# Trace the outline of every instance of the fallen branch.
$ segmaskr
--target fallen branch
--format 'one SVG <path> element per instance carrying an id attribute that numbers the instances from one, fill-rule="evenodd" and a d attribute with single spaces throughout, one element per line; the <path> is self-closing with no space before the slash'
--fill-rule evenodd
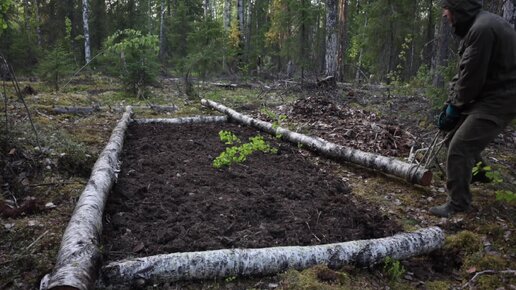
<path id="1" fill-rule="evenodd" d="M 504 270 L 500 271 L 490 270 L 483 270 L 485 271 L 478 272 L 474 275 L 472 279 L 462 286 L 461 289 L 464 289 L 468 287 L 471 289 L 475 289 L 474 284 L 475 282 L 480 276 L 485 275 L 503 274 L 506 275 L 510 274 L 516 276 L 516 270 Z"/>
<path id="2" fill-rule="evenodd" d="M 63 237 L 55 266 L 52 273 L 46 276 L 42 285 L 47 285 L 44 289 L 77 289 L 84 290 L 93 288 L 101 258 L 100 241 L 102 230 L 102 217 L 108 194 L 116 178 L 117 171 L 119 167 L 119 157 L 123 144 L 125 132 L 130 120 L 132 108 L 127 106 L 126 111 L 111 135 L 110 139 L 93 168 L 90 179 L 80 197 Z"/>
<path id="3" fill-rule="evenodd" d="M 182 280 L 203 279 L 212 279 L 232 276 L 263 275 L 282 272 L 290 268 L 301 270 L 319 264 L 326 264 L 331 267 L 337 268 L 349 264 L 368 267 L 383 261 L 387 257 L 402 259 L 431 252 L 442 247 L 444 240 L 444 231 L 438 227 L 424 228 L 414 233 L 404 233 L 382 239 L 365 240 L 314 246 L 294 247 L 278 247 L 255 249 L 229 249 L 199 252 L 178 253 L 145 257 L 110 263 L 102 268 L 102 283 L 109 285 L 114 285 L 131 283 L 139 279 L 155 282 L 165 281 L 170 282 Z"/>
<path id="4" fill-rule="evenodd" d="M 139 124 L 159 123 L 176 124 L 187 124 L 200 123 L 223 122 L 227 122 L 227 116 L 195 116 L 193 117 L 168 118 L 143 119 L 137 119 L 133 120 L 134 123 Z"/>
<path id="5" fill-rule="evenodd" d="M 387 157 L 346 147 L 332 143 L 320 138 L 303 135 L 280 127 L 274 126 L 270 123 L 249 117 L 222 105 L 212 101 L 203 99 L 202 104 L 213 108 L 228 115 L 231 119 L 244 124 L 255 127 L 261 130 L 276 136 L 280 135 L 285 139 L 295 144 L 302 144 L 307 146 L 311 149 L 333 158 L 339 159 L 373 169 L 381 171 L 385 173 L 403 178 L 409 182 L 426 186 L 430 185 L 432 177 L 431 171 L 414 164 L 410 164 L 391 157 Z"/>

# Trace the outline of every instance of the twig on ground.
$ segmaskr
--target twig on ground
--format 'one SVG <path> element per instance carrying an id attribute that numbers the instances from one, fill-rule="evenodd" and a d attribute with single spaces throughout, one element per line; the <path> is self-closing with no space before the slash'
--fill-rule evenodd
<path id="1" fill-rule="evenodd" d="M 28 246 L 25 249 L 26 251 L 30 249 L 33 246 L 46 235 L 49 231 L 48 229 L 47 231 L 46 231 L 42 234 L 33 242 Z"/>
<path id="2" fill-rule="evenodd" d="M 468 287 L 471 289 L 474 289 L 474 284 L 475 282 L 480 276 L 485 275 L 492 275 L 496 274 L 509 275 L 509 274 L 516 275 L 516 270 L 509 269 L 507 270 L 498 271 L 494 270 L 486 270 L 479 272 L 476 273 L 471 280 L 470 280 L 460 288 L 463 289 L 464 289 Z"/>

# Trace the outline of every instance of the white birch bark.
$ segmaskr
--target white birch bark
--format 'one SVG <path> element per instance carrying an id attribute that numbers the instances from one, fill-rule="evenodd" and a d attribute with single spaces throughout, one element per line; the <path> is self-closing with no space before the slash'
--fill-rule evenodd
<path id="1" fill-rule="evenodd" d="M 137 119 L 133 120 L 134 123 L 139 124 L 157 124 L 161 123 L 168 124 L 183 124 L 206 123 L 220 123 L 227 122 L 227 116 L 195 116 L 193 117 L 167 118 L 142 119 Z"/>
<path id="2" fill-rule="evenodd" d="M 89 22 L 89 9 L 88 0 L 82 0 L 82 12 L 83 20 L 84 40 L 85 61 L 88 64 L 91 60 L 91 52 L 90 43 Z"/>
<path id="3" fill-rule="evenodd" d="M 280 135 L 285 139 L 295 144 L 301 144 L 305 145 L 312 150 L 333 158 L 339 159 L 369 168 L 381 171 L 387 174 L 400 177 L 411 183 L 427 186 L 431 184 L 432 175 L 431 171 L 414 164 L 410 164 L 396 159 L 362 151 L 346 147 L 332 143 L 320 138 L 308 136 L 287 130 L 283 128 L 274 126 L 270 123 L 249 117 L 222 105 L 212 101 L 203 99 L 202 104 L 213 108 L 228 115 L 230 119 L 259 129 L 273 135 Z"/>
<path id="4" fill-rule="evenodd" d="M 100 239 L 102 231 L 102 217 L 108 194 L 115 181 L 119 165 L 119 156 L 123 147 L 124 137 L 132 112 L 131 107 L 127 107 L 123 116 L 113 131 L 108 143 L 100 155 L 92 170 L 91 176 L 78 201 L 72 216 L 63 236 L 55 267 L 46 279 L 48 289 L 54 289 L 60 287 L 66 287 L 83 290 L 92 289 L 94 285 L 100 264 L 101 255 L 100 244 Z"/>
<path id="5" fill-rule="evenodd" d="M 336 76 L 337 71 L 338 59 L 338 43 L 337 14 L 337 0 L 326 0 L 326 42 L 325 65 L 325 72 L 326 76 Z"/>
<path id="6" fill-rule="evenodd" d="M 403 259 L 431 252 L 442 247 L 444 243 L 444 231 L 437 227 L 430 227 L 411 233 L 404 233 L 385 238 L 312 246 L 277 247 L 256 249 L 229 249 L 210 251 L 167 254 L 133 259 L 110 263 L 102 268 L 102 283 L 108 285 L 128 284 L 140 279 L 155 282 L 165 281 L 170 282 L 182 280 L 205 279 L 212 279 L 233 276 L 264 275 L 282 272 L 291 268 L 301 270 L 320 264 L 326 264 L 330 267 L 337 268 L 349 264 L 360 266 L 370 266 L 383 261 L 387 256 L 396 259 Z"/>
<path id="7" fill-rule="evenodd" d="M 514 0 L 506 0 L 504 1 L 503 10 L 503 15 L 504 19 L 508 21 L 512 26 L 512 27 L 516 29 L 516 1 Z"/>

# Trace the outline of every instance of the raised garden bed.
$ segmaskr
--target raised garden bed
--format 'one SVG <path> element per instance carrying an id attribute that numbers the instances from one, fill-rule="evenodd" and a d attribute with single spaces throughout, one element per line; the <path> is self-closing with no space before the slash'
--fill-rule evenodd
<path id="1" fill-rule="evenodd" d="M 102 275 L 101 284 L 116 285 L 132 283 L 136 280 L 167 281 L 276 273 L 291 268 L 301 269 L 323 263 L 336 268 L 348 263 L 366 266 L 377 263 L 387 256 L 399 259 L 429 252 L 442 246 L 444 237 L 441 228 L 430 228 L 411 233 L 378 239 L 400 231 L 400 226 L 392 222 L 375 207 L 353 196 L 347 184 L 334 176 L 327 169 L 316 166 L 306 158 L 308 153 L 272 137 L 263 136 L 277 150 L 273 153 L 254 153 L 244 163 L 216 170 L 211 163 L 226 147 L 219 139 L 219 130 L 234 131 L 242 141 L 261 133 L 252 128 L 224 122 L 226 118 L 198 118 L 133 122 L 126 138 L 126 146 L 121 150 L 130 112 L 128 108 L 93 169 L 92 176 L 79 200 L 71 220 L 65 232 L 54 271 L 42 281 L 42 289 L 59 289 L 64 286 L 74 289 L 91 289 L 98 273 Z M 314 142 L 337 150 L 370 157 L 381 162 L 376 164 L 397 164 L 406 169 L 405 163 L 332 145 L 321 139 L 314 139 L 278 128 L 294 140 L 308 141 L 309 147 Z M 109 191 L 118 172 L 118 183 L 106 204 Z M 421 171 L 401 170 L 411 176 L 424 176 Z M 104 234 L 101 242 L 102 227 L 99 220 L 104 213 Z M 195 119 L 206 124 L 191 124 Z M 230 118 L 240 119 L 234 114 L 228 114 Z M 105 264 L 100 265 L 102 252 Z"/>
<path id="2" fill-rule="evenodd" d="M 129 257 L 136 257 L 167 253 L 198 251 L 231 248 L 256 248 L 278 246 L 300 246 L 385 237 L 401 231 L 400 226 L 390 220 L 373 205 L 368 204 L 351 195 L 351 190 L 345 182 L 307 160 L 295 147 L 262 134 L 270 145 L 278 149 L 278 154 L 256 152 L 243 163 L 229 168 L 215 169 L 211 161 L 228 147 L 219 140 L 218 131 L 227 130 L 234 132 L 242 141 L 261 133 L 250 128 L 229 123 L 221 124 L 168 125 L 160 124 L 132 125 L 129 129 L 122 157 L 122 165 L 117 184 L 107 203 L 104 241 L 105 259 L 111 261 Z"/>

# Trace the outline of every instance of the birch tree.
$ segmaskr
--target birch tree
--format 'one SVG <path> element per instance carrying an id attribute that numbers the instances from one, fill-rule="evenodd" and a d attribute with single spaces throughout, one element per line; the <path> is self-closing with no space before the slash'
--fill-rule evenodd
<path id="1" fill-rule="evenodd" d="M 88 25 L 89 17 L 88 11 L 89 9 L 88 0 L 83 0 L 82 3 L 82 12 L 83 20 L 84 40 L 84 41 L 85 62 L 88 63 L 91 61 L 90 37 L 89 30 L 89 23 Z"/>
<path id="2" fill-rule="evenodd" d="M 326 42 L 325 65 L 325 74 L 328 76 L 335 76 L 337 72 L 338 53 L 337 28 L 337 0 L 326 0 Z"/>

